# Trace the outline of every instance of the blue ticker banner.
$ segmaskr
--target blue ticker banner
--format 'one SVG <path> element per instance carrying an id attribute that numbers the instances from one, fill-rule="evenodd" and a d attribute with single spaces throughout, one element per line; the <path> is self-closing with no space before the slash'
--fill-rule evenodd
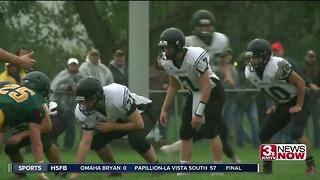
<path id="1" fill-rule="evenodd" d="M 259 167 L 258 163 L 246 163 L 232 164 L 222 163 L 200 164 L 191 163 L 189 164 L 9 164 L 8 169 L 9 172 L 19 173 L 22 172 L 39 172 L 43 173 L 52 172 L 89 172 L 118 172 L 124 173 L 147 172 L 159 172 L 163 173 L 178 172 L 236 172 L 251 172 L 255 173 L 259 172 Z"/>

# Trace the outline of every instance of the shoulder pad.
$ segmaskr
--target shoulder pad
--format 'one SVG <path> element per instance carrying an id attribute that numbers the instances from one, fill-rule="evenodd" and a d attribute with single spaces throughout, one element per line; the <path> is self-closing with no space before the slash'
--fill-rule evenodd
<path id="1" fill-rule="evenodd" d="M 281 80 L 288 78 L 288 77 L 292 71 L 292 67 L 290 63 L 286 60 L 284 59 L 278 62 L 277 63 L 278 68 L 276 73 L 275 78 Z"/>

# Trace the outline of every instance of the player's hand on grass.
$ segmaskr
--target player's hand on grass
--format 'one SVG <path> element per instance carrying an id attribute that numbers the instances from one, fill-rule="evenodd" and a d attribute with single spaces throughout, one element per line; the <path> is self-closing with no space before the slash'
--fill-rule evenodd
<path id="1" fill-rule="evenodd" d="M 290 114 L 291 113 L 297 113 L 301 111 L 302 109 L 300 106 L 296 105 L 292 107 L 289 109 Z"/>
<path id="2" fill-rule="evenodd" d="M 49 180 L 49 178 L 43 173 L 41 173 L 38 177 L 39 180 Z"/>
<path id="3" fill-rule="evenodd" d="M 71 179 L 77 179 L 78 178 L 80 174 L 78 173 L 72 173 L 70 177 L 68 178 Z"/>
<path id="4" fill-rule="evenodd" d="M 266 115 L 267 113 L 268 115 L 274 113 L 275 112 L 277 107 L 273 105 L 266 111 Z"/>
<path id="5" fill-rule="evenodd" d="M 113 127 L 113 122 L 109 121 L 105 122 L 101 122 L 96 124 L 98 125 L 96 126 L 98 130 L 102 131 L 100 132 L 106 132 L 104 133 L 108 132 L 112 132 L 114 128 Z"/>

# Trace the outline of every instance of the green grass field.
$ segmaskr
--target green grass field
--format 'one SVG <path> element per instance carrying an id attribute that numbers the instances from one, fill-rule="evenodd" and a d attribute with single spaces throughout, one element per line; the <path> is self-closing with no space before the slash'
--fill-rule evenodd
<path id="1" fill-rule="evenodd" d="M 177 176 L 176 173 L 165 173 L 159 176 L 154 176 L 150 173 L 126 173 L 121 176 L 123 177 L 109 177 L 105 174 L 101 173 L 85 173 L 81 175 L 79 179 L 83 180 L 88 179 L 133 179 L 138 180 L 161 179 L 165 180 L 178 179 L 182 179 L 186 180 L 189 179 L 194 180 L 205 179 L 238 180 L 254 180 L 258 179 L 265 180 L 263 179 L 280 180 L 300 180 L 308 178 L 308 180 L 320 180 L 320 174 L 313 176 L 307 176 L 304 174 L 305 168 L 305 161 L 275 161 L 273 164 L 273 169 L 274 173 L 271 175 L 260 175 L 256 173 L 227 173 L 223 175 L 219 175 L 213 176 L 208 173 L 196 173 L 185 176 Z M 128 144 L 111 143 L 111 145 L 115 159 L 119 163 L 145 163 L 143 159 L 136 152 L 132 150 Z M 212 161 L 211 151 L 210 151 L 207 139 L 194 144 L 192 162 L 197 163 L 203 163 Z M 244 148 L 238 148 L 234 145 L 236 154 L 243 163 L 255 163 L 259 162 L 259 149 L 252 148 L 248 143 Z M 0 180 L 13 179 L 11 174 L 7 172 L 7 164 L 9 161 L 8 157 L 3 153 L 0 156 Z M 78 143 L 75 147 L 69 151 L 61 151 L 61 158 L 63 163 L 71 163 L 75 162 Z M 171 120 L 168 132 L 168 138 L 171 142 L 175 139 L 177 139 L 177 134 L 175 130 L 176 126 Z M 101 161 L 95 153 L 92 150 L 88 155 L 86 163 L 101 163 Z M 320 162 L 320 149 L 314 149 L 313 151 L 317 166 L 319 166 Z M 161 152 L 157 151 L 158 158 L 160 163 L 166 163 L 166 158 Z M 31 154 L 24 154 L 25 162 L 33 162 Z M 36 174 L 30 173 L 28 175 L 28 179 L 37 179 Z M 308 136 L 311 137 L 310 126 L 310 122 L 306 132 Z M 52 179 L 56 179 L 52 173 L 47 175 Z M 177 154 L 175 162 L 180 162 Z M 59 140 L 60 145 L 64 136 L 64 134 Z M 77 133 L 77 143 L 79 140 L 79 133 Z M 225 163 L 230 161 L 225 157 Z M 247 127 L 247 121 L 245 121 L 245 126 Z M 79 132 L 79 127 L 77 127 L 77 132 Z M 46 159 L 45 162 L 49 162 Z"/>
<path id="2" fill-rule="evenodd" d="M 158 176 L 153 176 L 149 173 L 131 173 L 123 174 L 122 179 L 140 179 L 144 180 L 151 179 L 172 179 L 176 178 L 181 179 L 207 179 L 211 178 L 220 179 L 281 179 L 319 179 L 319 175 L 307 177 L 304 175 L 305 165 L 304 161 L 276 161 L 274 164 L 274 175 L 261 175 L 254 173 L 229 173 L 222 176 L 221 175 L 213 176 L 207 173 L 195 173 L 188 176 L 178 176 L 174 173 L 168 173 Z M 126 144 L 112 144 L 113 151 L 117 162 L 122 163 L 144 163 L 141 157 L 136 153 Z M 210 153 L 207 141 L 203 141 L 195 144 L 193 158 L 193 162 L 208 162 L 212 159 Z M 259 150 L 248 147 L 241 149 L 235 149 L 242 162 L 259 162 Z M 7 162 L 9 162 L 8 158 L 3 153 L 0 157 L 1 166 L 0 164 L 0 179 L 12 179 L 12 175 L 7 172 Z M 75 162 L 76 152 L 75 149 L 71 151 L 62 151 L 61 154 L 63 162 Z M 78 179 L 108 179 L 107 175 L 102 173 L 85 173 Z M 87 163 L 101 163 L 96 154 L 92 151 L 87 158 Z M 159 162 L 164 162 L 166 161 L 165 157 L 158 151 Z M 33 162 L 31 154 L 26 154 L 25 157 L 26 161 Z M 320 154 L 319 150 L 314 150 L 317 161 L 318 165 Z M 35 174 L 28 174 L 29 179 L 36 179 Z M 47 175 L 52 179 L 56 179 L 52 174 Z M 118 176 L 111 179 L 119 178 Z M 178 157 L 175 158 L 178 162 Z"/>

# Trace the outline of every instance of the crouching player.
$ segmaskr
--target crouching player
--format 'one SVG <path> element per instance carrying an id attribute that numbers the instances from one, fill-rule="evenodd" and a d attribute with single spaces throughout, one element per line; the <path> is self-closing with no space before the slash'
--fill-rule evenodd
<path id="1" fill-rule="evenodd" d="M 23 157 L 20 152 L 19 150 L 24 147 L 28 145 L 30 145 L 30 141 L 27 123 L 22 123 L 15 127 L 11 128 L 6 132 L 7 142 L 5 143 L 4 150 L 10 159 L 12 163 L 23 163 L 24 161 Z M 57 147 L 54 143 L 53 131 L 51 131 L 47 133 L 41 133 L 41 140 L 43 147 L 43 151 L 47 159 L 50 163 L 58 164 L 61 163 L 60 153 Z M 54 102 L 50 102 L 49 105 L 49 113 L 51 117 L 58 113 L 56 109 L 57 105 L 55 102 Z M 26 177 L 26 173 L 15 173 L 15 179 L 25 178 Z M 63 178 L 64 177 L 66 177 L 67 173 L 63 172 L 60 173 L 56 171 L 55 176 Z M 55 129 L 54 124 L 55 123 L 52 123 L 53 125 L 52 129 Z"/>
<path id="2" fill-rule="evenodd" d="M 261 89 L 272 98 L 273 106 L 265 113 L 269 114 L 269 118 L 260 133 L 260 139 L 263 144 L 271 143 L 272 136 L 290 123 L 290 129 L 292 138 L 298 142 L 307 146 L 307 151 L 306 166 L 307 164 L 306 174 L 311 175 L 316 173 L 315 164 L 311 150 L 311 146 L 308 140 L 304 134 L 304 129 L 307 124 L 307 113 L 305 103 L 305 82 L 296 72 L 292 70 L 291 64 L 283 58 L 272 56 L 272 53 L 270 43 L 264 39 L 254 39 L 248 43 L 247 49 L 245 54 L 248 59 L 248 63 L 245 69 L 245 76 L 252 84 Z M 272 161 L 263 161 L 262 168 L 262 173 L 267 174 L 272 173 Z"/>
<path id="3" fill-rule="evenodd" d="M 41 133 L 49 132 L 52 128 L 52 124 L 51 122 L 47 105 L 47 99 L 50 93 L 50 81 L 48 77 L 44 74 L 38 71 L 34 71 L 29 73 L 25 76 L 21 85 L 15 84 L 8 84 L 0 88 L 0 151 L 2 151 L 2 147 L 4 139 L 4 132 L 10 128 L 18 125 L 22 123 L 28 123 L 28 130 L 27 132 L 30 138 L 33 156 L 35 163 L 43 163 L 43 146 L 41 142 Z M 43 173 L 39 174 L 39 179 L 48 179 L 48 177 Z"/>
<path id="4" fill-rule="evenodd" d="M 127 87 L 119 84 L 114 83 L 103 87 L 99 81 L 92 77 L 87 77 L 80 80 L 77 88 L 76 97 L 78 103 L 75 110 L 76 117 L 83 130 L 82 138 L 78 148 L 78 152 L 76 162 L 81 163 L 85 162 L 86 156 L 90 148 L 96 151 L 104 163 L 115 163 L 110 147 L 108 143 L 115 139 L 128 135 L 128 140 L 132 148 L 138 152 L 148 163 L 158 163 L 157 158 L 154 150 L 151 144 L 146 141 L 145 137 L 155 125 L 156 121 L 155 113 L 151 101 L 147 98 L 131 93 Z M 79 176 L 79 173 L 73 173 L 70 178 L 75 178 Z M 113 175 L 120 175 L 118 174 L 110 174 Z"/>

